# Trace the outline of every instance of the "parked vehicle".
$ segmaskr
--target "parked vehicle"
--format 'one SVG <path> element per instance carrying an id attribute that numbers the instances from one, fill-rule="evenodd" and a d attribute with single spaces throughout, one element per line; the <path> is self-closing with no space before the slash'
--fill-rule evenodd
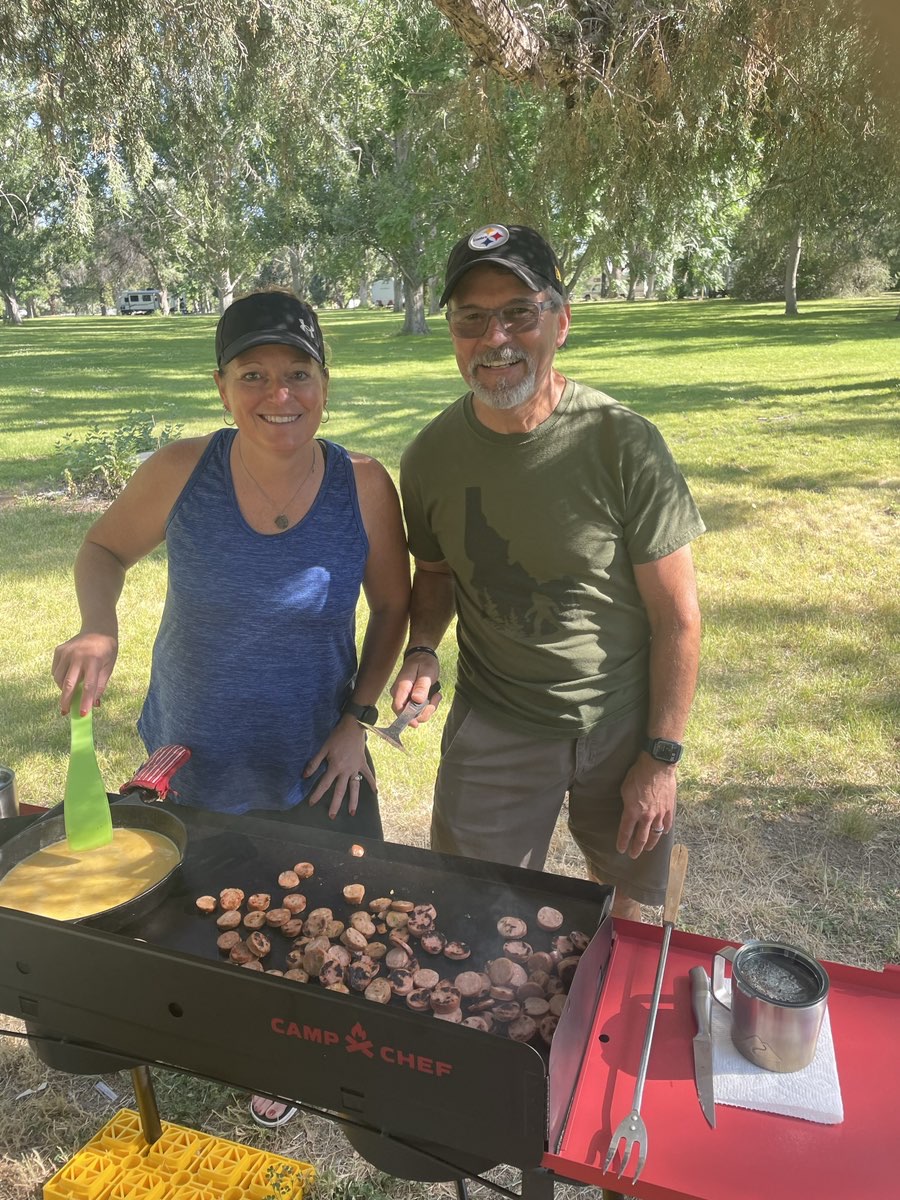
<path id="1" fill-rule="evenodd" d="M 135 290 L 122 292 L 118 302 L 118 311 L 120 315 L 150 315 L 161 310 L 161 298 L 159 290 Z"/>

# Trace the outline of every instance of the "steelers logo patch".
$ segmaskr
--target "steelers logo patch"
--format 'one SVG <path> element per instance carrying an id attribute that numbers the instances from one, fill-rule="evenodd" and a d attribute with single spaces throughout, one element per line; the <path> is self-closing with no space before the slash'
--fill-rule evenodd
<path id="1" fill-rule="evenodd" d="M 487 225 L 474 232 L 468 239 L 468 245 L 472 250 L 485 251 L 504 245 L 509 239 L 509 231 L 504 225 Z"/>

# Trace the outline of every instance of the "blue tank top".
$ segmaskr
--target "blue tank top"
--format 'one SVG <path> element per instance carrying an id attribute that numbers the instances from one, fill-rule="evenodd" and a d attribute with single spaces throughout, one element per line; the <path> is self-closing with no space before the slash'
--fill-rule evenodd
<path id="1" fill-rule="evenodd" d="M 230 451 L 236 431 L 227 429 L 215 433 L 174 506 L 167 525 L 168 581 L 166 602 L 153 653 L 149 689 L 137 727 L 149 753 L 170 742 L 187 745 L 193 755 L 172 780 L 179 804 L 237 814 L 257 809 L 286 810 L 300 803 L 319 777 L 303 781 L 302 770 L 336 724 L 353 687 L 356 672 L 355 613 L 369 548 L 348 453 L 335 443 L 319 441 L 325 451 L 325 475 L 312 508 L 299 523 L 280 534 L 268 536 L 254 531 L 242 517 L 235 494 L 230 466 Z"/>

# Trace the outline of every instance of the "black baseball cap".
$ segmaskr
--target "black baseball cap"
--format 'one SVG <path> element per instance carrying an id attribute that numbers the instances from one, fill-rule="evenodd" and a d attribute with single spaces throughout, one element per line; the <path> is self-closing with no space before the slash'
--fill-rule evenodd
<path id="1" fill-rule="evenodd" d="M 221 316 L 216 329 L 216 359 L 220 370 L 237 355 L 254 346 L 265 344 L 283 344 L 295 346 L 324 366 L 325 362 L 324 342 L 316 315 L 310 307 L 288 292 L 258 292 L 234 301 Z"/>
<path id="2" fill-rule="evenodd" d="M 534 291 L 552 288 L 564 294 L 561 270 L 554 251 L 542 236 L 527 226 L 490 224 L 481 227 L 457 242 L 450 254 L 447 265 L 444 290 L 440 300 L 441 307 L 446 304 L 460 279 L 470 268 L 485 262 L 497 264 L 513 272 Z"/>

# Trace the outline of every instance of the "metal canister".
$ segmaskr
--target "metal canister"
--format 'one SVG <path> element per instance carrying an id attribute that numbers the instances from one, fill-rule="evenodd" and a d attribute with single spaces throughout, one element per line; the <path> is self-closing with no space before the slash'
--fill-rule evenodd
<path id="1" fill-rule="evenodd" d="M 0 818 L 17 816 L 19 812 L 15 772 L 10 768 L 0 765 Z"/>
<path id="2" fill-rule="evenodd" d="M 713 995 L 718 1002 L 731 1010 L 731 1037 L 736 1048 L 749 1061 L 771 1071 L 789 1073 L 805 1068 L 814 1058 L 819 1034 L 827 1003 L 830 979 L 821 964 L 801 950 L 782 943 L 751 941 L 738 948 L 725 947 L 715 954 L 713 964 Z M 725 986 L 725 960 L 732 962 L 731 993 Z"/>

